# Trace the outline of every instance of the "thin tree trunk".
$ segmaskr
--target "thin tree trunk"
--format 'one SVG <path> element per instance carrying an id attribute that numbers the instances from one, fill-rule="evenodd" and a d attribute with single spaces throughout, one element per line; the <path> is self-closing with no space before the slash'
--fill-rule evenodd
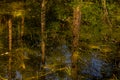
<path id="1" fill-rule="evenodd" d="M 18 36 L 17 34 L 18 40 L 18 46 L 20 47 L 21 46 L 20 41 L 20 36 L 21 38 L 20 34 L 21 30 L 20 25 L 21 27 L 19 20 L 18 22 L 18 28 L 17 26 L 18 30 Z"/>
<path id="2" fill-rule="evenodd" d="M 24 33 L 24 16 L 22 16 L 21 27 L 21 33 L 20 36 L 21 34 L 20 40 L 21 44 L 21 48 L 23 45 L 23 40 L 22 40 Z"/>
<path id="3" fill-rule="evenodd" d="M 21 21 L 22 22 L 18 21 L 18 43 L 19 47 L 22 47 L 23 46 L 23 42 L 22 38 L 24 34 L 24 16 L 22 16 Z"/>
<path id="4" fill-rule="evenodd" d="M 42 58 L 42 64 L 45 64 L 45 0 L 42 1 L 41 14 L 41 40 L 42 38 L 41 46 Z"/>
<path id="5" fill-rule="evenodd" d="M 72 31 L 73 35 L 72 48 L 72 72 L 71 76 L 72 74 L 72 79 L 74 80 L 78 80 L 78 74 L 77 73 L 78 69 L 77 65 L 78 67 L 77 62 L 78 59 L 76 58 L 79 56 L 77 56 L 79 44 L 79 34 L 80 28 L 81 14 L 81 9 L 80 11 L 81 6 L 80 8 L 81 4 L 77 5 L 73 8 L 73 24 L 72 28 L 73 26 Z M 77 2 L 80 3 L 80 0 L 77 1 Z M 76 1 L 76 0 L 75 1 L 76 3 Z"/>
<path id="6" fill-rule="evenodd" d="M 2 25 L 2 21 L 1 23 L 2 19 L 0 15 L 0 26 Z"/>
<path id="7" fill-rule="evenodd" d="M 8 80 L 12 80 L 12 72 L 11 74 L 12 70 L 12 66 L 11 68 L 12 64 L 11 66 L 12 58 L 12 53 L 11 55 L 12 46 L 12 21 L 11 17 L 8 21 L 8 26 L 9 32 L 8 36 L 9 34 L 9 58 L 8 71 L 8 76 L 9 76 Z"/>
<path id="8" fill-rule="evenodd" d="M 108 15 L 108 11 L 106 5 L 106 0 L 101 0 L 103 8 L 104 15 L 103 18 L 105 23 L 106 21 L 111 28 L 112 28 L 112 24 L 110 20 Z"/>
<path id="9" fill-rule="evenodd" d="M 24 33 L 24 16 L 22 16 L 21 27 L 21 39 L 23 37 Z"/>
<path id="10" fill-rule="evenodd" d="M 41 9 L 41 50 L 42 56 L 41 54 L 42 58 L 41 57 L 42 61 L 42 70 L 44 73 L 45 71 L 43 68 L 45 65 L 45 21 L 46 7 L 46 0 L 42 0 Z M 42 77 L 43 80 L 45 80 L 45 77 Z"/>

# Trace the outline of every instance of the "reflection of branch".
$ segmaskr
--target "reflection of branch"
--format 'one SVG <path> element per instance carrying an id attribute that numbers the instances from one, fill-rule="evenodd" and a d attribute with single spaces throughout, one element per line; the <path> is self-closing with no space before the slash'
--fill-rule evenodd
<path id="1" fill-rule="evenodd" d="M 9 80 L 4 78 L 3 78 L 0 74 L 0 80 Z"/>
<path id="2" fill-rule="evenodd" d="M 61 71 L 66 69 L 66 67 L 62 67 L 64 68 L 60 68 L 55 70 L 51 70 L 51 71 L 40 76 L 38 77 L 40 78 L 48 75 L 54 73 L 58 71 Z M 32 76 L 32 77 L 25 79 L 28 80 L 29 80 L 37 78 L 37 77 Z"/>
<path id="3" fill-rule="evenodd" d="M 53 70 L 47 73 L 40 76 L 39 77 L 39 78 L 45 76 L 53 73 L 59 71 L 65 70 L 67 68 L 65 67 L 61 68 L 58 68 L 60 69 Z"/>

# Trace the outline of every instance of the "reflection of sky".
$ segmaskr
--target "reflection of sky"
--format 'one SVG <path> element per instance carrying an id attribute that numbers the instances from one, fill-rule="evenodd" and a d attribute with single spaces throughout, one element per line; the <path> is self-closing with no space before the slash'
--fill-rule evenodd
<path id="1" fill-rule="evenodd" d="M 69 51 L 67 46 L 65 45 L 63 45 L 62 48 L 62 52 L 66 58 L 65 63 L 68 64 L 66 63 L 70 64 L 71 62 L 71 55 L 70 51 Z"/>
<path id="2" fill-rule="evenodd" d="M 104 76 L 106 76 L 106 77 L 111 75 L 111 73 L 112 69 L 110 65 L 109 65 L 103 61 L 97 58 L 93 57 L 92 57 L 88 65 L 82 72 L 83 74 L 87 74 L 93 77 L 99 78 L 103 78 L 103 76 L 102 72 L 104 72 Z"/>
<path id="3" fill-rule="evenodd" d="M 103 77 L 101 73 L 101 69 L 103 64 L 105 64 L 104 61 L 97 59 L 95 55 L 94 55 L 93 59 L 92 57 L 90 61 L 88 61 L 88 60 L 83 58 L 84 62 L 86 63 L 87 61 L 88 65 L 82 72 L 84 74 L 86 74 L 99 78 Z M 62 52 L 66 58 L 65 61 L 66 65 L 67 64 L 71 64 L 71 55 L 70 51 L 69 51 L 67 46 L 65 45 L 63 45 L 61 51 L 62 49 Z M 65 77 L 67 78 L 63 80 L 67 80 L 68 77 Z M 70 66 L 71 65 L 69 65 L 69 66 Z M 83 67 L 83 66 L 82 65 L 82 67 Z"/>
<path id="4" fill-rule="evenodd" d="M 85 74 L 87 74 L 94 77 L 99 78 L 103 78 L 102 70 L 105 74 L 105 76 L 110 76 L 111 72 L 111 66 L 106 63 L 102 60 L 98 59 L 97 55 L 98 54 L 93 52 L 91 55 L 91 60 L 88 60 L 83 58 L 84 62 L 86 63 L 87 62 L 88 63 L 87 67 L 83 69 L 82 73 Z M 66 63 L 70 64 L 71 62 L 71 54 L 67 46 L 65 45 L 63 45 L 62 48 L 62 52 L 65 56 L 66 58 L 65 63 Z M 82 67 L 84 67 L 83 65 Z"/>
<path id="5" fill-rule="evenodd" d="M 22 76 L 19 71 L 16 71 L 16 79 L 22 80 Z"/>
<path id="6" fill-rule="evenodd" d="M 101 71 L 102 65 L 105 63 L 103 61 L 93 58 L 92 58 L 90 62 L 90 63 L 84 71 L 83 69 L 83 73 L 84 73 L 88 74 L 92 76 L 101 78 L 102 76 Z"/>

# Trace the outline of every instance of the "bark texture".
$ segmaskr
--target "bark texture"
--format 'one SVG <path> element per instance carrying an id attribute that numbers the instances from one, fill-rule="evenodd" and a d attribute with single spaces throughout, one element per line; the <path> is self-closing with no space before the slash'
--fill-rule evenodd
<path id="1" fill-rule="evenodd" d="M 78 52 L 79 42 L 79 34 L 80 28 L 81 14 L 81 9 L 80 11 L 81 5 L 79 5 L 81 4 L 77 5 L 73 8 L 73 26 L 72 31 L 73 35 L 72 48 L 72 72 L 71 76 L 72 74 L 72 79 L 74 80 L 78 80 L 78 76 L 77 71 L 78 73 L 78 68 L 77 65 L 78 67 L 77 63 L 78 61 L 76 60 L 78 60 L 77 56 L 76 56 Z M 79 0 L 77 1 L 80 2 Z"/>
<path id="2" fill-rule="evenodd" d="M 12 19 L 10 17 L 8 21 L 8 25 L 9 35 L 8 33 L 9 37 L 8 35 L 9 39 L 8 42 L 9 40 L 9 58 L 8 71 L 8 76 L 9 76 L 8 80 L 12 80 L 12 72 L 11 74 L 12 68 L 12 63 L 11 65 L 12 60 L 12 56 L 11 52 L 12 48 Z"/>
<path id="3" fill-rule="evenodd" d="M 45 70 L 43 68 L 45 65 L 45 27 L 46 19 L 45 21 L 46 17 L 45 19 L 46 13 L 46 0 L 42 0 L 41 9 L 41 52 L 42 56 L 41 54 L 42 58 L 41 56 L 42 61 L 41 59 L 42 63 L 42 70 L 45 74 Z M 45 80 L 45 77 L 42 77 L 43 80 Z"/>
<path id="4" fill-rule="evenodd" d="M 42 59 L 42 64 L 45 64 L 45 13 L 46 9 L 45 2 L 47 1 L 43 0 L 42 2 L 41 11 L 41 38 L 42 39 L 41 42 L 42 40 L 41 45 Z"/>

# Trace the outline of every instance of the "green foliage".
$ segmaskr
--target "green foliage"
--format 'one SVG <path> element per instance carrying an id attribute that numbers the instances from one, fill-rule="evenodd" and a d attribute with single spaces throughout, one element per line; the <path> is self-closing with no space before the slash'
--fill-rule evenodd
<path id="1" fill-rule="evenodd" d="M 94 3 L 92 4 L 84 3 L 83 5 L 85 6 L 82 6 L 82 20 L 81 33 L 80 32 L 81 39 L 86 39 L 86 38 L 90 40 L 92 42 L 100 41 L 102 28 L 101 13 L 102 9 L 101 11 L 100 6 Z"/>
<path id="2" fill-rule="evenodd" d="M 119 43 L 120 39 L 119 35 L 120 35 L 120 8 L 118 0 L 107 0 L 107 2 L 108 16 L 112 24 L 112 27 L 109 26 L 108 23 L 104 22 L 103 19 L 104 12 L 100 0 L 82 0 L 84 1 L 78 0 L 73 1 L 69 0 L 49 0 L 46 7 L 47 7 L 46 12 L 46 26 L 45 31 L 46 53 L 46 65 L 42 67 L 46 69 L 46 74 L 44 73 L 40 70 L 41 66 L 41 47 L 40 45 L 41 41 L 40 14 L 41 10 L 40 5 L 41 7 L 41 1 L 35 0 L 26 0 L 25 2 L 21 1 L 13 0 L 8 3 L 6 3 L 0 4 L 1 8 L 0 9 L 0 23 L 1 21 L 0 28 L 0 61 L 1 59 L 0 66 L 0 75 L 5 76 L 8 66 L 6 66 L 8 63 L 8 55 L 5 55 L 6 52 L 8 52 L 8 31 L 7 20 L 10 15 L 12 15 L 13 30 L 12 34 L 13 38 L 12 49 L 13 47 L 12 54 L 13 62 L 12 68 L 15 70 L 13 71 L 18 70 L 22 73 L 23 77 L 25 80 L 34 78 L 34 79 L 38 78 L 39 74 L 45 76 L 54 75 L 52 76 L 53 78 L 51 80 L 55 79 L 53 76 L 56 75 L 60 78 L 67 76 L 71 76 L 71 66 L 65 63 L 66 58 L 65 54 L 71 53 L 72 49 L 72 35 L 71 28 L 73 13 L 73 8 L 77 6 L 81 6 L 81 11 L 82 15 L 80 29 L 80 42 L 79 51 L 75 53 L 75 55 L 74 56 L 78 58 L 78 62 L 79 62 L 78 66 L 82 66 L 79 64 L 82 64 L 83 66 L 87 66 L 85 62 L 81 59 L 86 59 L 88 62 L 91 57 L 91 54 L 95 52 L 100 53 L 98 56 L 103 60 L 107 62 L 111 62 L 119 56 L 120 58 L 119 51 L 119 47 L 120 49 Z M 24 16 L 25 19 L 24 24 L 24 33 L 22 39 L 22 46 L 18 46 L 20 45 L 18 38 L 19 36 L 20 38 L 20 32 L 19 34 L 21 23 L 21 16 Z M 63 44 L 64 45 L 68 46 L 67 51 L 64 50 L 67 48 L 62 48 Z M 113 79 L 115 78 L 117 80 L 117 75 L 115 75 Z M 80 71 L 83 69 L 79 67 Z M 65 76 L 64 76 L 60 74 L 65 74 Z M 84 77 L 86 76 L 81 76 Z"/>
<path id="3" fill-rule="evenodd" d="M 40 16 L 40 11 L 41 11 L 40 7 L 40 3 L 32 0 L 30 1 L 31 0 L 26 0 L 25 5 L 26 6 L 25 11 L 25 17 L 29 18 L 27 19 L 35 18 L 39 18 Z"/>

